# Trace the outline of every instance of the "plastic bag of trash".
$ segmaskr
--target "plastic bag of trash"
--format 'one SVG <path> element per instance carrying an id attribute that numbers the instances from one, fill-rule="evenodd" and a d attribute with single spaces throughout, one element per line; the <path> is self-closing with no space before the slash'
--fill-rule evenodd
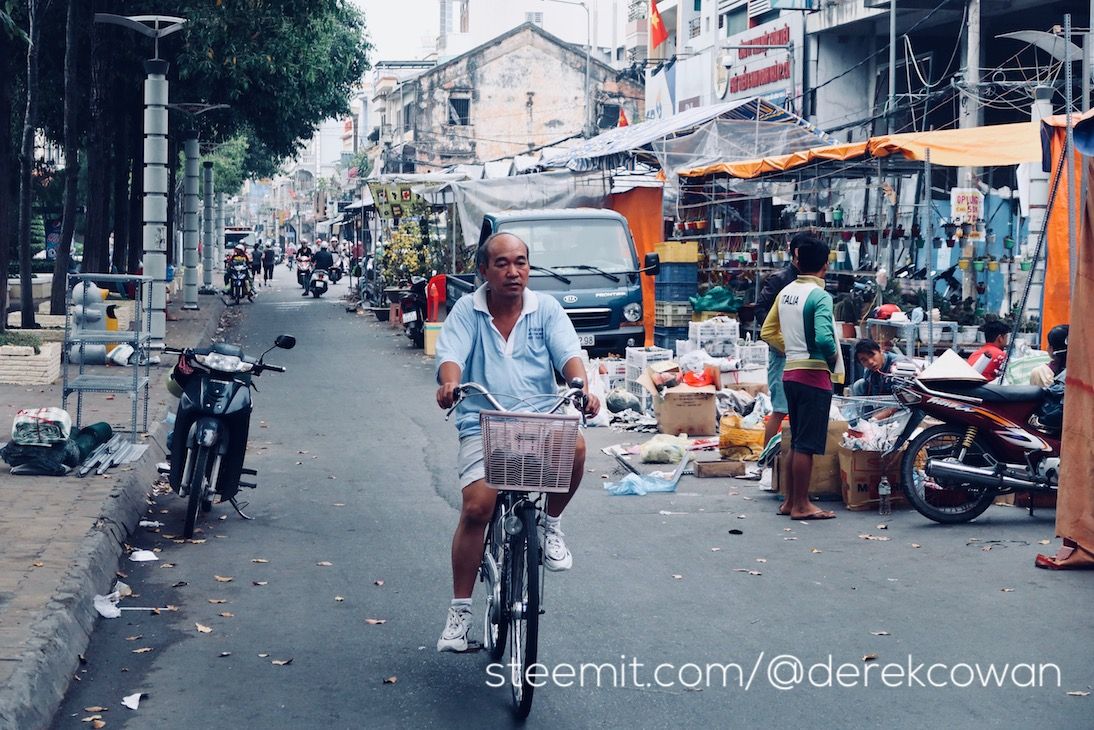
<path id="1" fill-rule="evenodd" d="M 739 449 L 747 450 L 747 454 L 741 457 L 745 459 L 756 459 L 764 448 L 764 428 L 762 424 L 749 427 L 740 415 L 732 413 L 724 416 L 720 419 L 719 436 L 719 448 L 724 453 L 731 450 L 737 455 Z"/>
<path id="2" fill-rule="evenodd" d="M 769 395 L 761 392 L 756 395 L 753 407 L 750 413 L 742 419 L 742 425 L 746 428 L 752 429 L 764 427 L 764 418 L 773 411 L 772 404 Z"/>
<path id="3" fill-rule="evenodd" d="M 603 402 L 610 413 L 620 413 L 627 410 L 631 410 L 641 414 L 644 410 L 638 396 L 623 389 L 614 389 L 607 394 Z"/>
<path id="4" fill-rule="evenodd" d="M 603 487 L 611 496 L 641 496 L 648 493 L 665 492 L 674 492 L 676 488 L 676 482 L 648 475 L 628 474 L 621 480 L 617 482 L 606 482 Z"/>
<path id="5" fill-rule="evenodd" d="M 683 457 L 687 450 L 689 442 L 686 436 L 675 436 L 667 434 L 658 434 L 640 446 L 639 455 L 642 463 L 678 463 Z"/>

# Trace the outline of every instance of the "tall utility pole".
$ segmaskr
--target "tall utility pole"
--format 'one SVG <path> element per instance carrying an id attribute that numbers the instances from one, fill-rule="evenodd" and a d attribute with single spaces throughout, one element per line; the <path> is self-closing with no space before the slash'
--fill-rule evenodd
<path id="1" fill-rule="evenodd" d="M 197 132 L 189 132 L 184 141 L 184 174 L 183 249 L 183 310 L 198 310 L 198 187 L 199 145 Z"/>
<path id="2" fill-rule="evenodd" d="M 893 134 L 895 131 L 896 87 L 896 0 L 890 0 L 889 27 L 889 48 L 888 87 L 888 98 L 886 112 L 886 127 L 888 134 Z"/>
<path id="3" fill-rule="evenodd" d="M 982 111 L 978 98 L 980 78 L 981 41 L 981 0 L 967 0 L 967 23 L 965 76 L 964 83 L 967 93 L 962 100 L 962 110 L 960 124 L 961 129 L 981 127 Z M 970 178 L 973 172 L 973 168 L 964 167 L 959 170 L 958 187 L 968 186 L 971 182 Z"/>
<path id="4" fill-rule="evenodd" d="M 224 249 L 224 204 L 225 194 L 222 192 L 216 192 L 216 210 L 215 214 L 216 236 L 215 240 L 216 250 L 216 256 L 215 263 L 218 265 L 224 261 L 225 254 Z"/>
<path id="5" fill-rule="evenodd" d="M 96 13 L 94 21 L 119 25 L 154 39 L 154 57 L 144 63 L 146 78 L 144 86 L 143 215 L 143 273 L 153 279 L 150 301 L 150 349 L 163 350 L 166 331 L 166 281 L 168 158 L 168 83 L 166 79 L 169 64 L 158 56 L 158 40 L 181 29 L 186 19 L 170 16 L 124 16 Z"/>

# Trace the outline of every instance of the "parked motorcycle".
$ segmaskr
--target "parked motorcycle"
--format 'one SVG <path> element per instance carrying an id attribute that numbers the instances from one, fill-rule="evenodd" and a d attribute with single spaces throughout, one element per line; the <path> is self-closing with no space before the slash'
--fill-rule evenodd
<path id="1" fill-rule="evenodd" d="M 316 269 L 312 274 L 309 281 L 308 290 L 314 298 L 318 298 L 323 294 L 327 292 L 329 287 L 329 275 L 327 271 L 323 269 Z"/>
<path id="2" fill-rule="evenodd" d="M 405 333 L 417 348 L 424 348 L 424 327 L 427 307 L 426 288 L 429 280 L 425 277 L 415 276 L 411 280 L 411 287 L 400 296 L 400 306 Z"/>
<path id="3" fill-rule="evenodd" d="M 253 386 L 252 379 L 266 371 L 285 372 L 284 367 L 264 363 L 263 359 L 273 348 L 292 349 L 297 341 L 290 335 L 281 335 L 257 360 L 247 357 L 238 345 L 217 343 L 207 348 L 185 349 L 164 348 L 164 352 L 179 355 L 169 387 L 179 391 L 180 401 L 168 443 L 170 462 L 166 469 L 171 486 L 179 496 L 188 499 L 183 535 L 186 539 L 193 536 L 199 505 L 204 512 L 211 511 L 214 497 L 219 495 L 219 502 L 229 501 L 242 517 L 248 519 L 235 499 L 240 487 L 254 488 L 257 484 L 239 480 L 242 475 L 256 475 L 256 470 L 243 468 L 252 406 L 250 391 Z"/>
<path id="4" fill-rule="evenodd" d="M 234 304 L 238 305 L 243 298 L 247 297 L 253 302 L 254 294 L 250 284 L 250 266 L 244 261 L 239 261 L 233 260 L 229 267 L 229 290 L 231 298 Z"/>
<path id="5" fill-rule="evenodd" d="M 943 422 L 921 431 L 908 445 L 902 460 L 902 485 L 907 498 L 919 513 L 939 523 L 965 523 L 982 514 L 998 495 L 1015 491 L 1056 492 L 1060 466 L 1060 434 L 1035 417 L 1051 398 L 1062 397 L 1062 391 L 1026 385 L 1006 386 L 994 383 L 940 382 L 895 378 L 893 391 L 898 401 L 912 411 L 912 417 L 889 453 L 895 453 L 906 443 L 926 416 Z"/>

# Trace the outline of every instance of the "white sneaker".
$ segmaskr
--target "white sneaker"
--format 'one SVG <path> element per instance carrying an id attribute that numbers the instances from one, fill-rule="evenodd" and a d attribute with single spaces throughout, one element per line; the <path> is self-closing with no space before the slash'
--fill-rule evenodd
<path id="1" fill-rule="evenodd" d="M 544 529 L 543 558 L 545 569 L 552 571 L 564 571 L 570 569 L 573 563 L 573 558 L 563 539 L 564 535 L 558 527 L 545 524 Z"/>
<path id="2" fill-rule="evenodd" d="M 449 606 L 445 628 L 437 643 L 437 652 L 465 652 L 468 648 L 468 636 L 471 627 L 472 617 L 470 609 L 463 607 Z"/>

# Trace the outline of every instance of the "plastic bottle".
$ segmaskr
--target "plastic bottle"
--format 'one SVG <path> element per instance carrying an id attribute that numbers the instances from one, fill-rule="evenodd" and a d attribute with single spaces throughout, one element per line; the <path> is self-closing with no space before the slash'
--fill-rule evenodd
<path id="1" fill-rule="evenodd" d="M 887 477 L 883 476 L 878 485 L 879 505 L 878 513 L 882 516 L 887 516 L 891 514 L 891 486 Z"/>

